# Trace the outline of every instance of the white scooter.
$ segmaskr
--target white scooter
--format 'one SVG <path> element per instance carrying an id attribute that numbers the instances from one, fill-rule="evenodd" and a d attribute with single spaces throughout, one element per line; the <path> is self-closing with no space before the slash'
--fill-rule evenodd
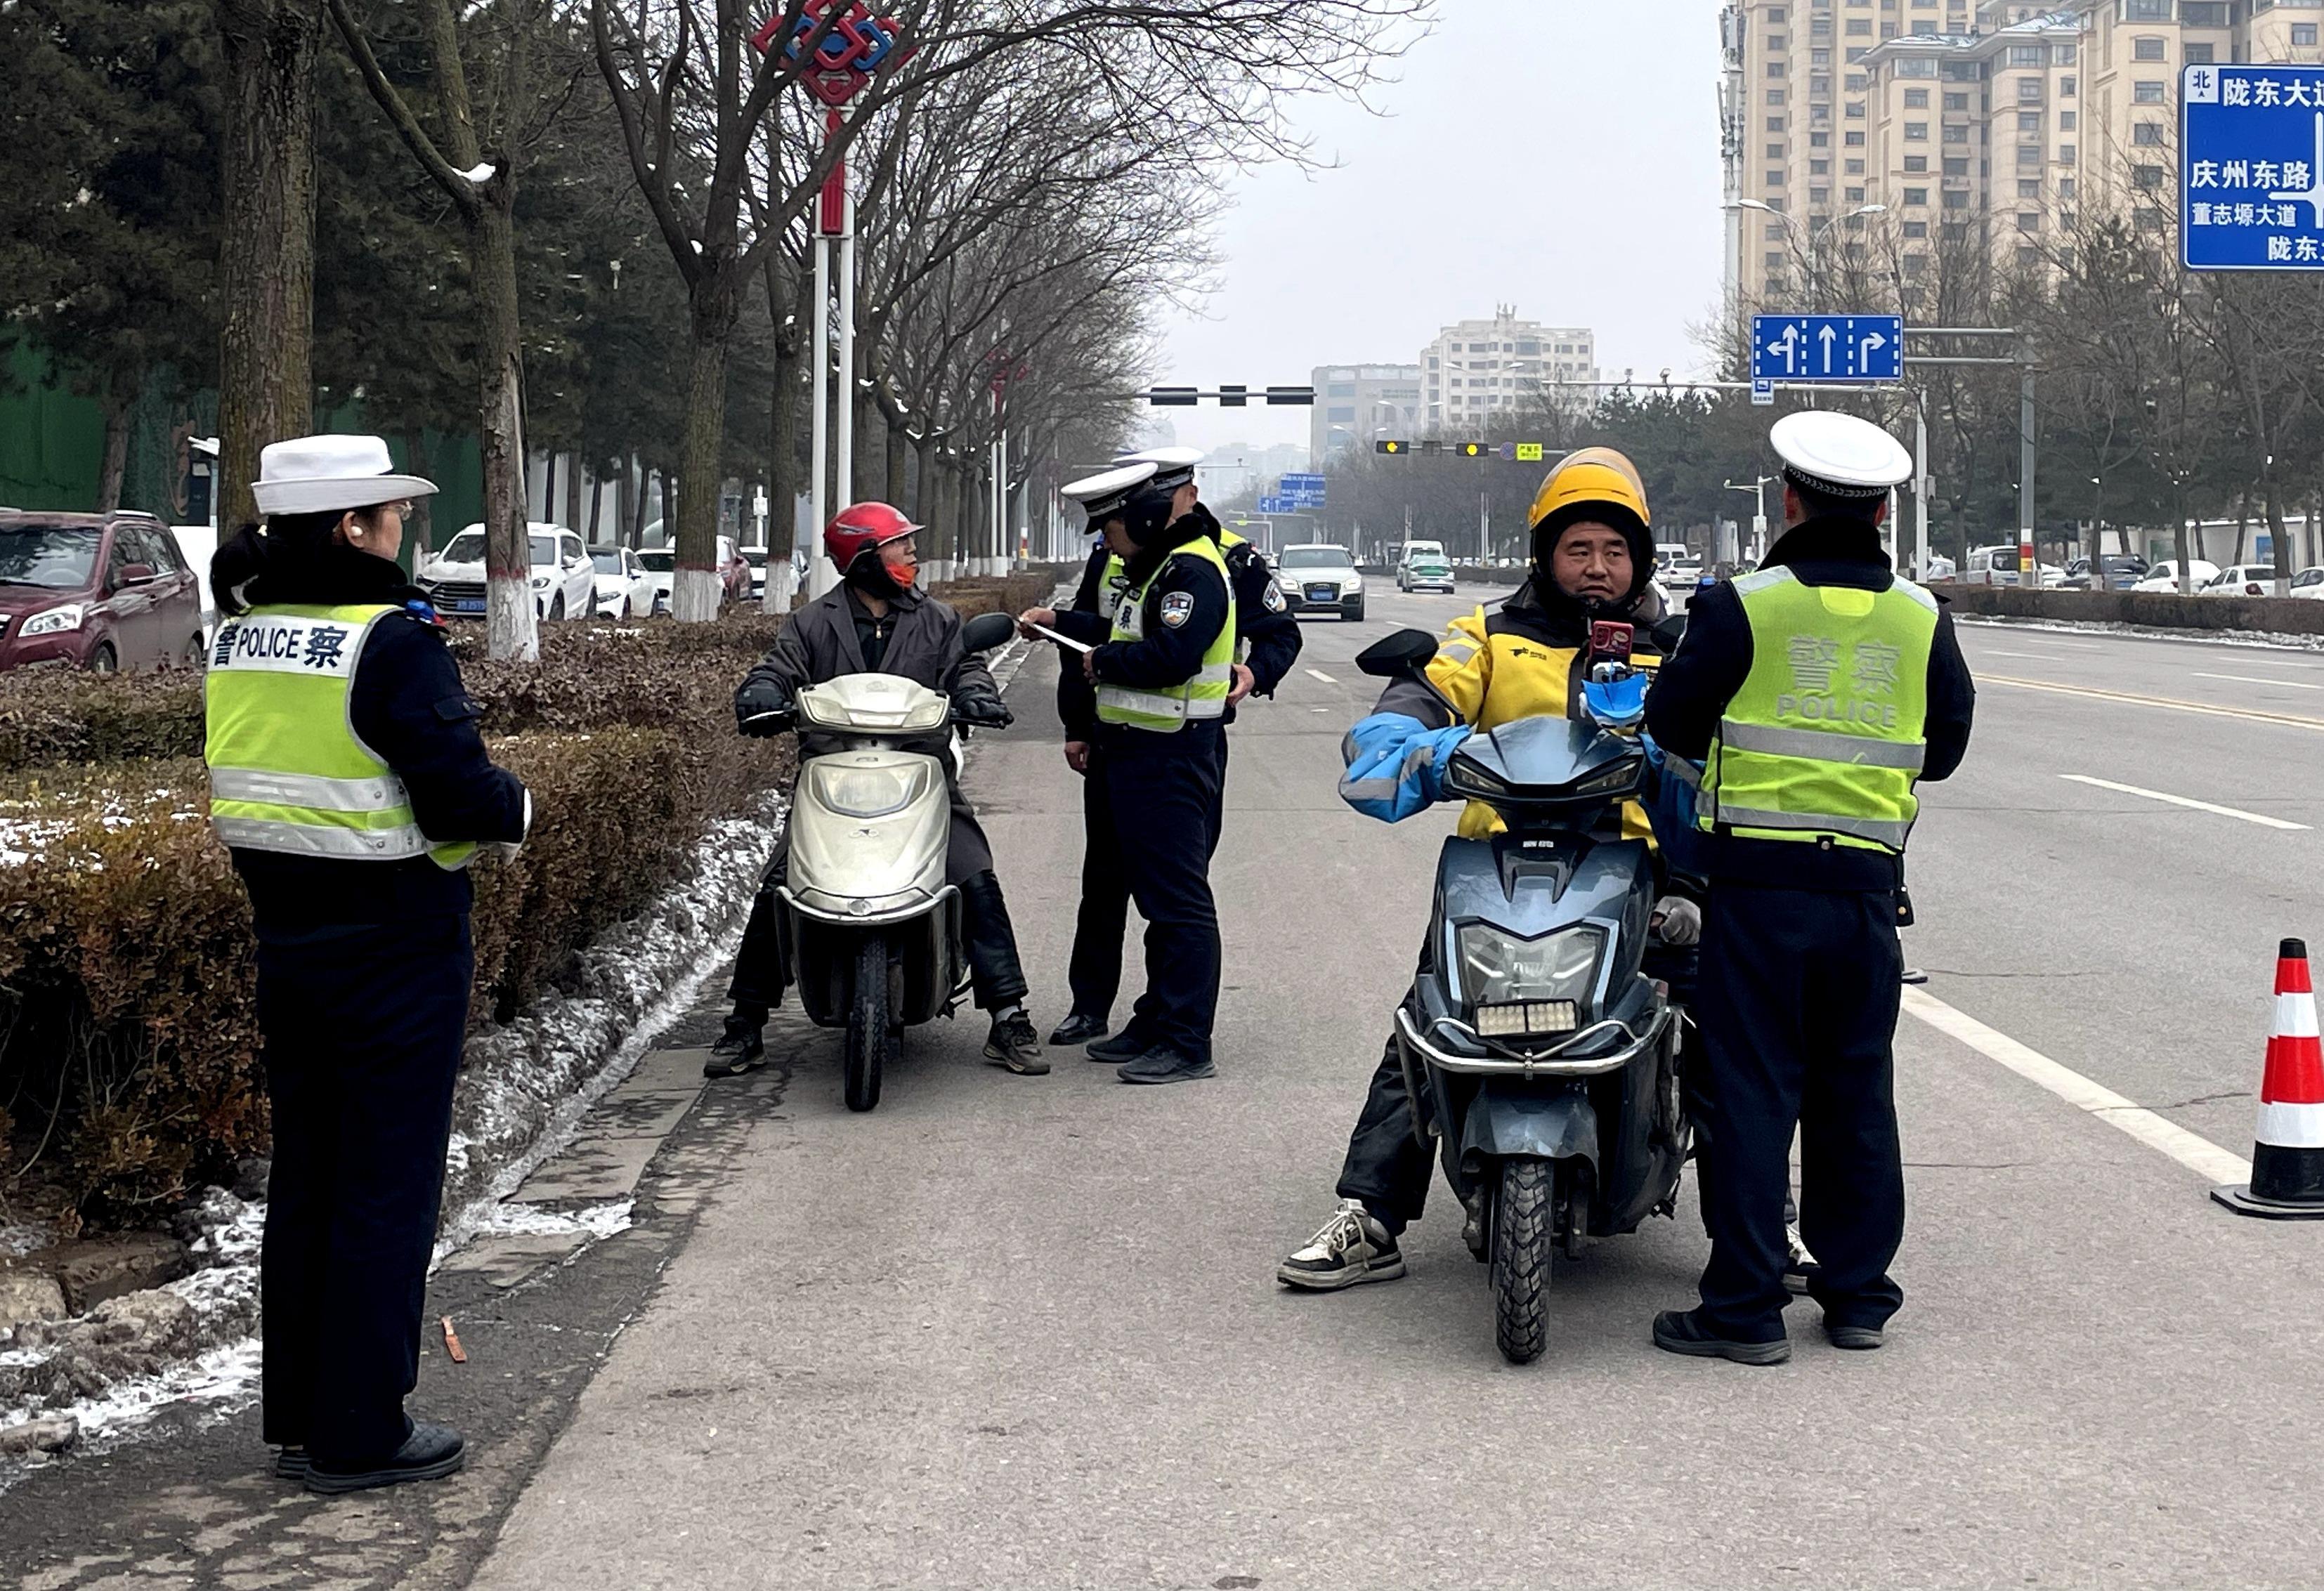
<path id="1" fill-rule="evenodd" d="M 959 890 L 945 881 L 951 802 L 944 759 L 903 746 L 948 733 L 954 723 L 949 698 L 907 677 L 860 673 L 800 690 L 791 713 L 753 719 L 753 726 L 794 728 L 838 746 L 802 761 L 789 818 L 789 851 L 778 921 L 782 956 L 807 1016 L 819 1026 L 844 1029 L 844 1097 L 850 1110 L 870 1111 L 880 1100 L 883 1071 L 899 1058 L 902 1030 L 951 1013 L 967 992 L 969 966 Z M 961 632 L 965 651 L 983 653 L 1004 644 L 1016 630 L 1008 615 L 989 614 L 967 621 Z"/>

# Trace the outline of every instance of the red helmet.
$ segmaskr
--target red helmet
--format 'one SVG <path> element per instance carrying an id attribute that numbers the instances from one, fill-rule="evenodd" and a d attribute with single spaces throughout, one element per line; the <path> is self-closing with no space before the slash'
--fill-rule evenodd
<path id="1" fill-rule="evenodd" d="M 823 539 L 826 554 L 843 573 L 847 572 L 860 556 L 922 529 L 894 506 L 878 501 L 853 504 L 839 513 L 827 527 Z"/>

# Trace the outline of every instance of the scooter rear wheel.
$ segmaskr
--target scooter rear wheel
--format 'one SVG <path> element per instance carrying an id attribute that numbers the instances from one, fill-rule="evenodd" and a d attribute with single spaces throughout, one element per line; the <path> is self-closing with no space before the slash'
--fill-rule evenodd
<path id="1" fill-rule="evenodd" d="M 1510 1363 L 1527 1364 L 1544 1353 L 1555 1219 L 1553 1164 L 1539 1157 L 1517 1156 L 1503 1161 L 1492 1228 L 1490 1277 L 1494 1298 L 1497 1346 Z"/>
<path id="2" fill-rule="evenodd" d="M 885 935 L 868 934 L 858 950 L 854 966 L 843 1062 L 844 1098 L 849 1110 L 868 1113 L 880 1100 L 884 1064 L 893 1060 L 899 1045 L 890 1007 L 890 961 Z"/>

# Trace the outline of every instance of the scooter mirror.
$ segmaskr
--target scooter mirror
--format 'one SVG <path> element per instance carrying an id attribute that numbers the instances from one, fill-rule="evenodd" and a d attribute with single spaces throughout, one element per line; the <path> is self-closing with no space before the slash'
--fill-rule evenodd
<path id="1" fill-rule="evenodd" d="M 1360 652 L 1356 660 L 1357 668 L 1369 676 L 1395 679 L 1420 671 L 1433 659 L 1438 648 L 1435 638 L 1425 631 L 1410 629 L 1397 631 Z"/>
<path id="2" fill-rule="evenodd" d="M 987 612 L 966 621 L 962 629 L 962 644 L 964 650 L 973 653 L 991 651 L 1007 643 L 1017 632 L 1016 621 L 1007 614 Z"/>

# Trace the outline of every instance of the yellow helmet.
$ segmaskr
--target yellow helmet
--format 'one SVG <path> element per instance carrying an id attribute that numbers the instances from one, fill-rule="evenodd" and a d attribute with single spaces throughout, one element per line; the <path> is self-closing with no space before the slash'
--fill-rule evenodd
<path id="1" fill-rule="evenodd" d="M 1624 454 L 1609 447 L 1591 447 L 1567 455 L 1545 477 L 1533 502 L 1528 525 L 1537 532 L 1555 515 L 1569 522 L 1582 516 L 1570 511 L 1584 506 L 1608 505 L 1628 512 L 1642 529 L 1652 525 L 1643 479 L 1631 461 Z"/>

